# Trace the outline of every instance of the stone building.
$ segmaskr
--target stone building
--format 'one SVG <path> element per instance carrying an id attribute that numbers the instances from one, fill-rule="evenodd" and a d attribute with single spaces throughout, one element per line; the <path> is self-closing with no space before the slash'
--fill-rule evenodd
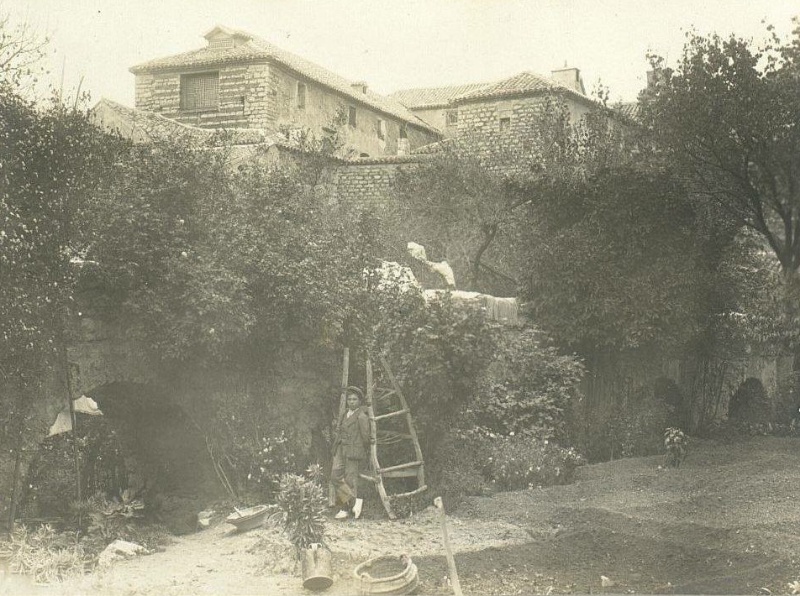
<path id="1" fill-rule="evenodd" d="M 423 120 L 443 131 L 446 137 L 466 139 L 480 151 L 497 155 L 504 159 L 512 160 L 524 151 L 532 131 L 540 119 L 543 102 L 548 98 L 555 98 L 565 104 L 574 122 L 599 105 L 587 96 L 577 67 L 552 71 L 550 79 L 527 71 L 493 83 L 397 91 L 390 96 L 402 103 Z"/>
<path id="2" fill-rule="evenodd" d="M 421 119 L 396 100 L 371 91 L 365 82 L 352 82 L 324 68 L 244 31 L 217 26 L 206 34 L 207 45 L 200 49 L 149 61 L 130 68 L 136 79 L 135 105 L 137 109 L 157 113 L 181 123 L 198 127 L 219 129 L 250 128 L 275 132 L 284 128 L 309 129 L 321 138 L 338 132 L 344 145 L 361 156 L 403 155 L 419 147 L 440 140 L 442 135 L 437 128 Z"/>

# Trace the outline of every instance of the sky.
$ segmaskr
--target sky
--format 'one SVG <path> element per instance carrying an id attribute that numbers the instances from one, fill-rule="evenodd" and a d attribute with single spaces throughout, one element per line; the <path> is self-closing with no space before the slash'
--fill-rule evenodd
<path id="1" fill-rule="evenodd" d="M 648 65 L 645 54 L 652 51 L 674 62 L 680 55 L 686 32 L 733 34 L 758 41 L 766 37 L 764 21 L 773 24 L 784 39 L 790 34 L 793 16 L 800 15 L 800 0 L 114 0 L 0 0 L 0 14 L 4 13 L 48 36 L 47 80 L 69 97 L 78 88 L 90 91 L 92 104 L 103 97 L 134 106 L 134 78 L 128 68 L 151 59 L 204 47 L 203 35 L 218 24 L 243 29 L 315 62 L 351 80 L 366 80 L 371 88 L 384 94 L 399 89 L 492 81 L 527 71 L 545 75 L 565 65 L 579 68 L 588 93 L 599 82 L 610 90 L 612 100 L 632 101 L 644 85 Z"/>

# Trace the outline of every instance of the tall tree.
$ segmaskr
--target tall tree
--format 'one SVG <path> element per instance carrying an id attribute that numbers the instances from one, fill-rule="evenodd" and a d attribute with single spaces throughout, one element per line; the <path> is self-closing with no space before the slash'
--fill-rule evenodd
<path id="1" fill-rule="evenodd" d="M 666 146 L 675 160 L 685 168 L 694 190 L 702 193 L 743 225 L 759 233 L 775 254 L 788 278 L 796 277 L 800 264 L 800 113 L 800 22 L 796 22 L 792 40 L 783 44 L 775 35 L 764 48 L 756 48 L 752 42 L 735 37 L 691 35 L 675 70 L 666 69 L 662 58 L 653 57 L 656 83 L 643 94 L 644 120 L 658 141 Z"/>

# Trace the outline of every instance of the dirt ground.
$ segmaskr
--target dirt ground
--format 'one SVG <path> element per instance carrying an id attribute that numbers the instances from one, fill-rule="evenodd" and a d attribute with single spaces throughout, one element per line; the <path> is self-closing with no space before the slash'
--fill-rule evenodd
<path id="1" fill-rule="evenodd" d="M 694 441 L 684 465 L 678 469 L 661 469 L 662 457 L 630 459 L 583 467 L 573 485 L 475 497 L 447 519 L 464 594 L 638 593 L 791 594 L 790 583 L 800 579 L 800 439 L 762 437 L 734 444 Z M 177 539 L 165 551 L 122 562 L 73 582 L 56 586 L 19 588 L 18 593 L 109 595 L 258 594 L 281 595 L 306 594 L 295 574 L 290 547 L 278 530 L 267 527 L 239 534 L 223 523 L 202 532 Z M 351 573 L 357 563 L 376 555 L 408 553 L 418 566 L 423 594 L 451 594 L 441 583 L 447 573 L 438 520 L 432 509 L 395 523 L 381 518 L 378 509 L 371 509 L 365 519 L 328 524 L 336 580 L 326 594 L 357 594 L 359 587 Z"/>

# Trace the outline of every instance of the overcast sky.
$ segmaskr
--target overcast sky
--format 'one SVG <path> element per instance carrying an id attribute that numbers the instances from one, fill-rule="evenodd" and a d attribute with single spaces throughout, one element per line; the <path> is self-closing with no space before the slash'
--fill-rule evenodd
<path id="1" fill-rule="evenodd" d="M 202 47 L 206 42 L 201 36 L 217 24 L 244 29 L 353 80 L 365 80 L 374 90 L 386 93 L 398 89 L 497 80 L 526 70 L 544 74 L 566 64 L 580 69 L 588 92 L 599 80 L 611 90 L 612 99 L 633 100 L 644 84 L 649 49 L 675 60 L 680 53 L 686 31 L 730 33 L 759 40 L 765 37 L 764 19 L 786 37 L 791 30 L 791 17 L 800 14 L 800 0 L 515 0 L 0 0 L 1 10 L 51 36 L 50 79 L 59 86 L 63 69 L 64 90 L 70 92 L 83 78 L 82 89 L 91 91 L 93 104 L 103 96 L 133 106 L 134 78 L 127 68 L 144 61 Z"/>

